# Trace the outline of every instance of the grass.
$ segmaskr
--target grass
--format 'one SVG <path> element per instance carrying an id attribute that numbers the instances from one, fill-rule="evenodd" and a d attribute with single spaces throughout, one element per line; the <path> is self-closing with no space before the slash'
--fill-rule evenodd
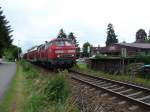
<path id="1" fill-rule="evenodd" d="M 24 70 L 28 75 L 26 75 L 27 80 L 26 87 L 28 88 L 26 92 L 27 92 L 28 95 L 27 98 L 28 99 L 25 106 L 25 112 L 77 112 L 78 110 L 72 101 L 71 97 L 70 96 L 70 90 L 68 76 L 66 70 L 65 72 L 61 72 L 57 74 L 56 73 L 49 79 L 48 77 L 44 76 L 44 74 L 39 71 L 37 71 L 37 69 L 32 68 L 30 64 L 28 63 L 22 63 Z M 73 103 L 70 103 L 71 102 Z"/>
<path id="2" fill-rule="evenodd" d="M 0 112 L 10 112 L 78 112 L 78 109 L 72 100 L 70 93 L 69 81 L 69 77 L 67 71 L 62 72 L 53 74 L 46 74 L 45 76 L 45 73 L 39 70 L 38 70 L 29 63 L 24 61 L 23 62 L 19 62 L 17 65 L 17 72 L 15 76 L 12 81 L 12 83 L 9 89 L 8 90 L 6 95 L 3 101 L 0 105 Z M 46 76 L 48 75 L 53 75 L 51 76 Z"/>
<path id="3" fill-rule="evenodd" d="M 150 80 L 145 78 L 145 79 L 138 76 L 140 75 L 138 75 L 134 78 L 135 79 L 131 78 L 131 76 L 127 74 L 121 75 L 115 75 L 106 73 L 99 71 L 93 70 L 89 68 L 87 68 L 86 64 L 79 64 L 73 68 L 73 70 L 77 70 L 77 71 L 91 75 L 100 76 L 100 77 L 109 78 L 115 80 L 123 81 L 127 82 L 134 83 L 145 86 L 150 87 Z"/>

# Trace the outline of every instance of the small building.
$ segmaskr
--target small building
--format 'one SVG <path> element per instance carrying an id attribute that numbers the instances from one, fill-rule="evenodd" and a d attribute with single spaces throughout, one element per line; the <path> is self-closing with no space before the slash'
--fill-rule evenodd
<path id="1" fill-rule="evenodd" d="M 133 43 L 124 43 L 126 42 L 121 43 L 117 43 L 110 45 L 109 45 L 105 47 L 95 47 L 91 48 L 91 53 L 94 54 L 99 54 L 111 56 L 121 56 L 122 54 L 122 50 L 125 49 L 127 56 L 134 56 L 138 54 L 146 54 L 144 55 L 150 54 L 150 43 L 147 43 L 142 41 L 138 39 L 135 39 L 137 40 Z"/>
<path id="2" fill-rule="evenodd" d="M 122 49 L 126 49 L 127 55 L 128 56 L 134 56 L 138 54 L 146 54 L 144 55 L 150 54 L 150 44 L 148 43 L 117 43 L 115 44 L 114 44 L 110 46 L 102 47 L 99 49 L 98 50 L 100 51 L 96 51 L 100 53 L 100 54 L 104 54 L 114 56 L 121 56 L 121 53 Z"/>
<path id="3" fill-rule="evenodd" d="M 137 58 L 133 57 L 136 56 L 138 54 L 143 54 L 147 55 L 150 54 L 150 43 L 147 43 L 144 39 L 140 38 L 136 38 L 136 41 L 132 43 L 125 43 L 127 42 L 120 43 L 116 43 L 109 45 L 108 45 L 104 47 L 92 47 L 91 50 L 91 54 L 99 54 L 104 56 L 99 56 L 95 58 L 89 58 L 88 63 L 88 67 L 90 67 L 92 69 L 99 70 L 105 72 L 116 74 L 128 73 L 129 71 L 129 66 L 127 65 L 133 64 L 135 68 L 134 67 L 135 71 L 137 68 L 136 63 L 140 68 L 144 63 L 141 62 L 135 59 Z M 122 58 L 123 57 L 125 58 Z"/>

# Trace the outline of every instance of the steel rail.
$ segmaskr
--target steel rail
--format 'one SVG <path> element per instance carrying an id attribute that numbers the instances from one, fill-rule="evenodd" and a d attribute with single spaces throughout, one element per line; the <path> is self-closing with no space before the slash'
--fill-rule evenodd
<path id="1" fill-rule="evenodd" d="M 124 98 L 123 99 L 128 101 L 129 102 L 136 104 L 134 105 L 139 105 L 139 106 L 144 108 L 148 110 L 150 110 L 150 103 L 145 102 L 138 99 L 143 99 L 141 98 L 136 98 L 130 97 L 130 93 L 129 95 L 125 95 L 121 93 L 123 92 L 119 92 L 109 89 L 109 86 L 107 87 L 100 86 L 99 84 L 95 82 L 95 80 L 92 81 L 93 80 L 91 79 L 91 81 L 87 80 L 85 79 L 91 78 L 98 80 L 102 81 L 106 81 L 106 83 L 112 83 L 112 85 L 118 84 L 116 85 L 121 86 L 127 87 L 131 89 L 140 91 L 148 93 L 150 93 L 150 89 L 138 86 L 132 84 L 128 84 L 120 81 L 117 81 L 109 79 L 99 77 L 95 76 L 93 76 L 86 74 L 81 73 L 76 71 L 70 70 L 69 71 L 70 73 L 74 73 L 75 74 L 70 77 L 75 80 L 76 80 L 91 86 L 95 88 L 99 89 L 114 95 L 120 98 Z M 79 74 L 82 77 L 78 77 Z M 133 92 L 132 94 L 134 95 Z M 124 89 L 123 91 L 125 91 Z M 145 98 L 147 98 L 146 96 Z"/>

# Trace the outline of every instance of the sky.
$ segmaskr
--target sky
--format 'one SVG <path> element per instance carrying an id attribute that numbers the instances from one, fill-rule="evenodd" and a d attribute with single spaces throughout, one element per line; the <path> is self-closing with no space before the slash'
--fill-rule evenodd
<path id="1" fill-rule="evenodd" d="M 98 46 L 98 44 L 101 46 L 105 46 L 107 26 L 110 22 L 113 24 L 116 35 L 118 36 L 119 42 L 125 41 L 130 43 L 135 41 L 135 34 L 139 28 L 145 29 L 148 34 L 150 27 L 150 13 L 149 15 L 150 8 L 149 3 L 150 5 L 150 0 L 0 0 L 0 5 L 5 13 L 3 13 L 10 22 L 9 23 L 14 31 L 12 33 L 14 39 L 13 44 L 20 46 L 24 52 L 28 49 L 35 45 L 43 44 L 45 41 L 49 41 L 57 36 L 60 29 L 63 28 L 65 33 L 74 32 L 81 47 L 86 41 L 90 42 L 94 46 Z"/>

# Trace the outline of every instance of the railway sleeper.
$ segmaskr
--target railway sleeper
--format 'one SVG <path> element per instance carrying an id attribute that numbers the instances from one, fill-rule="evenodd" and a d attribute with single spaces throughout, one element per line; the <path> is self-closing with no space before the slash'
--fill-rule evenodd
<path id="1" fill-rule="evenodd" d="M 118 92 L 121 94 L 132 91 L 134 89 L 128 89 L 126 90 Z"/>
<path id="2" fill-rule="evenodd" d="M 100 86 L 103 87 L 109 87 L 107 86 L 112 85 L 112 83 L 107 83 Z"/>
<path id="3" fill-rule="evenodd" d="M 142 101 L 146 99 L 150 99 L 150 95 L 140 98 L 137 98 L 137 100 Z"/>
<path id="4" fill-rule="evenodd" d="M 112 85 L 104 88 L 108 89 L 112 89 L 117 87 L 117 85 Z"/>
<path id="5" fill-rule="evenodd" d="M 133 97 L 137 95 L 139 95 L 143 93 L 143 91 L 140 91 L 132 94 L 126 95 L 129 97 Z"/>
<path id="6" fill-rule="evenodd" d="M 122 89 L 124 89 L 124 86 L 123 86 L 116 88 L 110 90 L 115 91 Z"/>

